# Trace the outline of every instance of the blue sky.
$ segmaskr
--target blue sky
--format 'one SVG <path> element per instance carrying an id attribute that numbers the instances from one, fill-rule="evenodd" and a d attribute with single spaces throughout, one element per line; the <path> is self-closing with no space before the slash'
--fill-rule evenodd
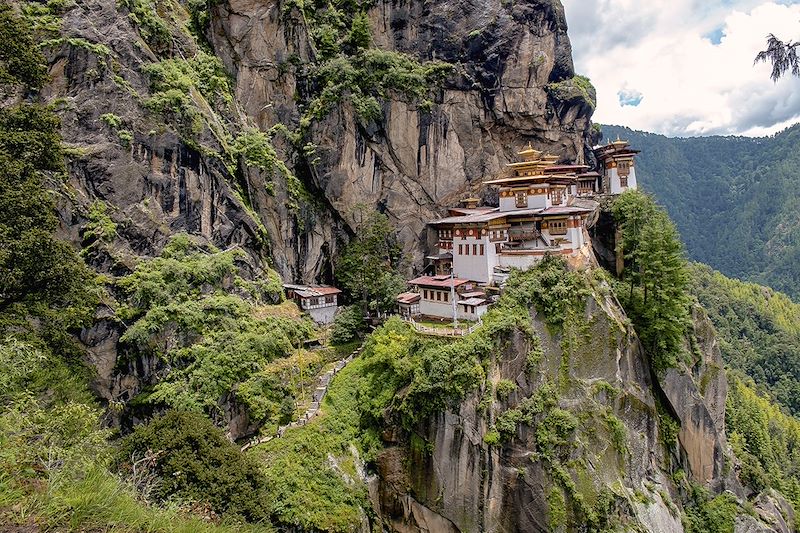
<path id="1" fill-rule="evenodd" d="M 576 71 L 589 77 L 598 90 L 598 106 L 594 116 L 595 122 L 622 125 L 673 136 L 711 135 L 716 134 L 768 135 L 800 121 L 800 79 L 787 77 L 775 84 L 769 79 L 770 65 L 753 65 L 754 56 L 764 47 L 767 33 L 772 33 L 784 40 L 800 40 L 800 1 L 716 0 L 562 0 L 566 11 Z"/>

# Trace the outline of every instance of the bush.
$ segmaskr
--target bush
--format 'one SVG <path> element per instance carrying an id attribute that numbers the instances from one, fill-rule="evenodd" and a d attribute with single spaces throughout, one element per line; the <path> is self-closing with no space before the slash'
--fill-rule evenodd
<path id="1" fill-rule="evenodd" d="M 506 379 L 502 379 L 497 383 L 496 387 L 496 391 L 497 397 L 501 400 L 506 400 L 517 388 L 516 384 L 511 381 Z"/>
<path id="2" fill-rule="evenodd" d="M 199 414 L 177 411 L 171 411 L 143 425 L 138 426 L 134 432 L 123 440 L 117 453 L 115 463 L 121 472 L 130 472 L 133 462 L 144 457 L 149 451 L 155 454 L 153 469 L 158 481 L 152 494 L 160 501 L 176 498 L 185 502 L 207 503 L 215 512 L 252 521 L 266 520 L 268 506 L 266 480 L 257 463 L 243 453 L 232 443 L 205 417 Z"/>
<path id="3" fill-rule="evenodd" d="M 352 341 L 358 338 L 364 330 L 365 326 L 362 310 L 357 306 L 353 305 L 342 308 L 335 319 L 331 336 L 331 342 L 336 345 L 344 344 Z"/>

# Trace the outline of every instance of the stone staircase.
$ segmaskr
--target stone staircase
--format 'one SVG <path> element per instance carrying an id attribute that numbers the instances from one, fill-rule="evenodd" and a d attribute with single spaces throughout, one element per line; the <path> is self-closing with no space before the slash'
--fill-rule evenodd
<path id="1" fill-rule="evenodd" d="M 268 442 L 276 438 L 282 437 L 288 429 L 304 426 L 320 412 L 321 405 L 330 384 L 334 376 L 356 357 L 361 354 L 365 343 L 363 343 L 346 357 L 335 362 L 333 368 L 320 375 L 317 386 L 312 395 L 312 401 L 308 409 L 296 420 L 288 424 L 279 427 L 276 434 L 267 436 L 259 437 L 253 439 L 242 446 L 241 451 L 244 451 L 254 446 Z"/>

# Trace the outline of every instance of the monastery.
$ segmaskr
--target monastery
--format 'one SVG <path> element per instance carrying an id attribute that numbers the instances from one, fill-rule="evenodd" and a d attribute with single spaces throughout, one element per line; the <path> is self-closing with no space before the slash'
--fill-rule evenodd
<path id="1" fill-rule="evenodd" d="M 526 270 L 547 255 L 569 256 L 588 253 L 589 241 L 585 226 L 587 218 L 592 211 L 591 202 L 581 201 L 607 195 L 616 195 L 637 187 L 633 160 L 638 151 L 631 148 L 628 142 L 619 140 L 594 148 L 601 172 L 591 171 L 587 165 L 559 165 L 557 156 L 540 152 L 529 146 L 518 153 L 521 161 L 508 164 L 507 176 L 483 182 L 489 186 L 498 188 L 499 207 L 481 207 L 477 198 L 466 198 L 463 206 L 450 208 L 447 217 L 428 223 L 436 242 L 434 253 L 428 256 L 428 269 L 433 275 L 418 277 L 408 282 L 413 290 L 398 296 L 399 311 L 406 316 L 420 315 L 443 318 L 475 320 L 488 310 L 490 302 L 486 288 L 503 286 L 512 268 Z"/>

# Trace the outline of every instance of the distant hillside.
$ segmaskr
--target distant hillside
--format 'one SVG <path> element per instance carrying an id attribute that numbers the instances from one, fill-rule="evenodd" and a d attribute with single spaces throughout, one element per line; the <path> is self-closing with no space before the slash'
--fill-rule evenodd
<path id="1" fill-rule="evenodd" d="M 723 358 L 729 368 L 744 373 L 755 381 L 759 389 L 765 392 L 796 416 L 800 415 L 800 304 L 794 303 L 784 295 L 764 286 L 730 279 L 706 266 L 695 263 L 691 267 L 693 293 L 706 310 L 717 331 Z"/>
<path id="2" fill-rule="evenodd" d="M 617 126 L 603 126 L 603 138 L 623 138 L 642 151 L 637 162 L 637 177 L 642 187 L 656 196 L 659 202 L 665 205 L 680 231 L 691 258 L 710 265 L 727 275 L 771 286 L 800 301 L 800 124 L 771 137 L 763 138 L 729 137 L 673 138 Z"/>

